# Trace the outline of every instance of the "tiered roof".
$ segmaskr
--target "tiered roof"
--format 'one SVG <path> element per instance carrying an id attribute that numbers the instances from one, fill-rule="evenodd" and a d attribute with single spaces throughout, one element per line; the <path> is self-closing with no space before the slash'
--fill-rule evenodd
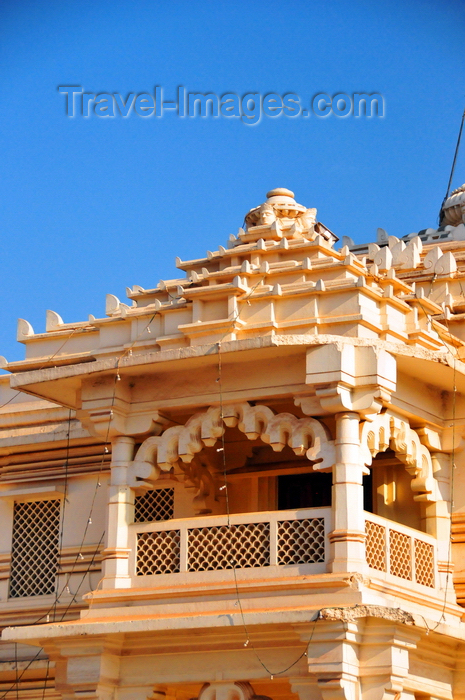
<path id="1" fill-rule="evenodd" d="M 465 227 L 463 222 L 399 239 L 380 231 L 377 244 L 370 244 L 361 252 L 344 245 L 336 250 L 337 237 L 316 219 L 316 210 L 297 204 L 290 190 L 276 189 L 268 193 L 266 201 L 246 214 L 246 225 L 223 246 L 201 258 L 188 261 L 177 259 L 176 266 L 186 274 L 176 279 L 162 280 L 152 290 L 136 286 L 126 291 L 131 304 L 122 303 L 112 294 L 107 295 L 106 318 L 98 319 L 91 315 L 86 322 L 64 323 L 56 312 L 47 311 L 46 333 L 35 334 L 29 322 L 19 319 L 18 340 L 26 345 L 26 360 L 6 365 L 11 372 L 92 361 L 125 353 L 130 346 L 132 354 L 267 336 L 312 335 L 330 335 L 384 340 L 432 350 L 445 351 L 444 342 L 462 348 L 465 334 L 461 328 L 465 310 Z"/>

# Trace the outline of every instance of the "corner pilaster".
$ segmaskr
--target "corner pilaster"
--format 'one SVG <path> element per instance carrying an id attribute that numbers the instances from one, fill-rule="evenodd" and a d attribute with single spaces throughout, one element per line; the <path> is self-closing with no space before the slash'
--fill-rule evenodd
<path id="1" fill-rule="evenodd" d="M 134 521 L 134 491 L 128 484 L 128 467 L 133 458 L 135 441 L 133 437 L 119 436 L 112 439 L 112 452 L 111 475 L 107 516 L 107 546 L 103 553 L 104 588 L 128 588 L 131 584 L 129 565 L 130 546 L 129 539 L 129 525 Z"/>

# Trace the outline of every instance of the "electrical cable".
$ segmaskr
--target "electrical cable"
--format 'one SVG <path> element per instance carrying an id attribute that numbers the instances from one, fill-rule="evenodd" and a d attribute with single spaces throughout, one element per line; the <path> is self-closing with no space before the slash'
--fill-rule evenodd
<path id="1" fill-rule="evenodd" d="M 68 474 L 69 460 L 70 442 L 71 420 L 72 409 L 69 409 L 67 438 L 65 462 L 64 469 L 65 467 L 65 481 L 63 502 L 63 506 L 61 516 L 60 536 L 58 549 L 60 558 L 60 562 L 56 573 L 55 596 L 55 601 L 53 613 L 53 621 L 55 621 L 57 605 L 59 600 L 58 587 L 58 578 L 60 574 L 61 560 L 63 546 L 64 526 L 66 507 L 68 500 Z"/>
<path id="2" fill-rule="evenodd" d="M 278 671 L 273 671 L 269 669 L 260 656 L 254 644 L 246 623 L 237 577 L 236 565 L 236 561 L 231 547 L 231 560 L 237 603 L 240 612 L 242 625 L 246 636 L 244 647 L 250 646 L 263 669 L 267 672 L 272 680 L 275 676 L 282 675 L 292 668 L 304 657 L 308 655 L 309 646 L 312 640 L 316 624 L 319 617 L 319 610 L 317 613 L 309 640 L 303 652 L 287 667 Z M 227 516 L 227 524 L 229 532 L 232 532 L 228 485 L 227 478 L 225 431 L 223 426 L 221 438 L 221 445 L 225 493 L 225 497 Z M 220 412 L 220 417 L 224 427 L 223 397 L 222 378 L 221 342 L 217 342 L 218 354 L 218 377 Z"/>
<path id="3" fill-rule="evenodd" d="M 271 678 L 277 675 L 281 675 L 287 672 L 300 661 L 303 657 L 307 656 L 310 643 L 313 637 L 314 632 L 319 613 L 315 619 L 311 635 L 305 649 L 291 665 L 279 671 L 271 671 L 261 659 L 252 641 L 245 619 L 241 598 L 240 598 L 235 561 L 234 560 L 233 571 L 237 601 L 242 619 L 242 623 L 246 636 L 246 640 L 244 646 L 250 645 L 258 661 Z M 222 422 L 224 417 L 223 404 L 222 370 L 221 353 L 221 343 L 224 338 L 230 331 L 231 326 L 238 320 L 244 306 L 237 310 L 233 318 L 229 327 L 225 332 L 219 341 L 212 344 L 212 349 L 216 346 L 218 349 L 218 377 L 220 409 L 220 414 Z M 114 403 L 116 396 L 116 382 L 120 379 L 119 374 L 120 363 L 126 354 L 132 354 L 131 351 L 141 334 L 146 330 L 150 330 L 150 325 L 158 312 L 157 310 L 153 315 L 147 326 L 140 333 L 133 342 L 117 360 L 115 368 L 116 372 L 112 398 L 110 412 L 110 417 L 107 428 L 107 433 L 104 444 L 108 444 L 109 434 Z M 222 446 L 221 450 L 223 454 L 223 469 L 226 491 L 226 503 L 228 527 L 231 531 L 230 507 L 227 479 L 227 471 L 224 428 L 221 436 Z M 83 583 L 85 577 L 89 572 L 97 554 L 98 549 L 103 539 L 105 532 L 103 532 L 88 568 L 72 598 L 61 618 L 63 620 L 71 606 L 76 601 L 76 597 Z M 96 497 L 97 490 L 100 484 L 98 479 L 91 505 L 90 514 L 86 525 L 82 542 L 80 547 L 81 549 L 91 521 L 91 517 Z M 244 298 L 237 301 L 248 301 L 248 298 L 265 279 L 266 275 L 260 279 Z M 66 343 L 77 329 L 76 328 L 65 342 L 44 364 L 43 367 L 50 362 Z M 102 455 L 98 477 L 100 477 L 107 451 L 106 448 Z M 454 405 L 453 416 L 455 419 L 455 358 L 454 361 Z M 61 595 L 68 585 L 67 583 L 63 588 L 60 594 L 56 597 L 55 606 Z M 77 559 L 76 559 L 67 580 L 69 582 L 70 577 L 73 572 Z M 41 652 L 41 649 L 24 670 L 23 673 Z M 0 407 L 1 408 L 11 402 L 16 397 L 13 397 Z M 170 293 L 166 290 L 170 298 L 175 299 Z M 68 429 L 68 452 L 69 450 L 69 431 Z M 0 697 L 4 698 L 9 691 Z M 454 430 L 453 432 L 453 448 L 454 446 Z M 18 683 L 16 683 L 16 689 L 18 692 Z M 18 680 L 19 681 L 23 674 L 22 673 Z M 67 468 L 68 459 L 67 458 L 66 467 Z M 447 350 L 447 346 L 443 343 Z"/>
<path id="4" fill-rule="evenodd" d="M 218 362 L 217 367 L 218 375 L 217 380 L 219 391 L 220 417 L 223 427 L 221 438 L 221 445 L 226 506 L 227 516 L 227 524 L 229 532 L 231 532 L 231 525 L 229 495 L 227 476 L 226 449 L 224 423 L 223 396 L 223 388 L 222 384 L 223 374 L 222 369 L 221 346 L 222 341 L 230 331 L 232 326 L 239 318 L 246 305 L 242 305 L 237 311 L 232 320 L 228 328 L 219 340 L 212 344 L 212 348 L 216 346 L 218 351 Z M 275 676 L 284 674 L 292 668 L 304 657 L 308 655 L 308 651 L 319 615 L 319 610 L 317 613 L 310 638 L 303 652 L 301 652 L 294 662 L 287 667 L 278 671 L 271 671 L 261 658 L 253 642 L 246 623 L 237 577 L 236 564 L 235 558 L 231 559 L 237 603 L 240 612 L 242 625 L 246 636 L 244 647 L 250 646 L 263 669 L 267 672 L 272 680 Z M 243 299 L 237 301 L 245 301 L 250 304 L 249 298 L 257 288 L 266 278 L 265 274 L 250 290 Z M 231 557 L 235 556 L 231 553 Z"/>
<path id="5" fill-rule="evenodd" d="M 458 156 L 465 119 L 465 109 L 462 116 L 462 118 L 457 141 L 452 165 L 449 179 L 446 194 L 442 203 L 441 208 L 439 215 L 439 221 L 441 224 L 441 214 L 443 206 L 449 195 L 450 190 L 455 170 L 457 158 Z"/>
<path id="6" fill-rule="evenodd" d="M 451 355 L 453 363 L 453 381 L 452 404 L 452 444 L 450 465 L 449 494 L 449 498 L 451 521 L 452 526 L 452 516 L 454 500 L 455 470 L 455 437 L 456 405 L 456 396 L 457 392 L 456 383 L 456 357 L 458 350 L 454 356 L 449 346 L 444 341 L 438 332 L 439 340 L 443 345 L 447 353 Z M 452 532 L 450 528 L 448 547 L 448 554 L 445 591 L 441 617 L 433 628 L 429 628 L 425 620 L 428 632 L 435 631 L 445 618 L 445 612 L 447 605 L 447 599 L 450 577 L 450 571 L 452 560 Z M 433 326 L 433 320 L 432 315 L 427 312 L 419 297 L 415 294 L 416 298 L 425 316 Z M 445 319 L 447 331 L 451 340 L 451 346 L 454 347 L 452 335 L 446 317 Z M 435 274 L 432 279 L 428 298 L 431 293 L 436 276 Z"/>
<path id="7" fill-rule="evenodd" d="M 68 476 L 70 437 L 71 409 L 69 409 L 68 424 L 67 443 L 65 465 L 65 486 L 64 503 L 62 513 L 59 551 L 61 552 L 61 547 L 63 539 L 63 527 L 68 486 Z M 19 693 L 19 682 L 31 665 L 42 654 L 41 648 L 30 660 L 19 676 L 17 661 L 15 663 L 15 671 L 16 675 L 15 682 L 4 694 L 0 696 L 0 700 L 3 700 L 14 687 L 16 687 L 16 692 Z M 55 620 L 58 601 L 67 587 L 67 583 L 58 594 L 58 582 L 56 585 L 56 592 L 54 602 L 47 612 L 40 616 L 33 624 L 38 624 L 45 618 L 47 622 L 53 610 L 53 616 Z M 60 351 L 66 345 L 78 329 L 74 329 L 69 336 L 60 346 L 40 367 L 39 371 L 45 367 Z M 17 391 L 16 395 L 0 407 L 1 408 L 11 402 L 21 392 Z M 92 561 L 82 578 L 81 585 L 87 574 L 93 561 Z M 15 654 L 18 645 L 15 641 Z M 69 604 L 66 613 L 69 609 Z"/>
<path id="8" fill-rule="evenodd" d="M 120 378 L 119 372 L 120 364 L 125 355 L 129 354 L 136 343 L 144 332 L 150 329 L 151 324 L 158 312 L 157 310 L 148 322 L 136 337 L 130 346 L 118 357 L 114 368 L 116 372 L 114 376 L 114 380 L 110 408 L 110 412 L 101 460 L 95 486 L 87 519 L 79 550 L 72 565 L 71 570 L 67 573 L 67 578 L 58 597 L 59 599 L 63 593 L 69 586 L 70 579 L 73 574 L 81 553 L 89 527 L 92 523 L 92 517 L 98 490 L 101 486 L 101 477 L 105 460 L 105 455 L 109 453 L 107 445 L 109 444 L 109 436 L 113 414 L 113 410 L 116 397 L 116 386 Z M 105 533 L 103 533 L 100 541 L 102 540 Z M 84 575 L 85 578 L 89 570 Z"/>
<path id="9" fill-rule="evenodd" d="M 91 518 L 96 498 L 97 489 L 101 486 L 100 477 L 105 459 L 105 454 L 109 453 L 107 447 L 112 415 L 110 415 L 104 447 L 96 484 L 83 537 L 79 548 L 79 552 L 72 566 L 65 583 L 60 592 L 56 594 L 54 602 L 47 612 L 39 617 L 33 624 L 38 624 L 45 618 L 48 623 L 51 611 L 55 619 L 58 600 L 60 599 L 64 591 L 69 588 L 69 580 L 73 573 L 84 543 L 88 528 L 92 521 Z M 156 311 L 152 316 L 149 322 L 138 335 L 133 342 L 117 360 L 115 368 L 116 372 L 110 412 L 112 414 L 116 393 L 116 383 L 119 379 L 119 364 L 126 354 L 130 353 L 135 344 L 146 330 L 150 331 L 150 326 L 158 311 Z M 61 622 L 73 604 L 85 578 L 90 572 L 105 534 L 104 530 L 86 570 L 82 575 L 80 583 L 72 598 L 61 617 Z M 16 660 L 15 667 L 16 678 L 14 683 L 0 696 L 0 700 L 3 700 L 16 686 L 16 692 L 19 693 L 19 682 L 31 665 L 43 653 L 41 648 L 30 660 L 21 673 L 18 676 L 18 665 Z M 59 347 L 37 370 L 38 372 L 51 362 L 78 330 L 84 331 L 88 327 L 80 329 L 74 329 L 68 337 Z M 67 481 L 70 431 L 70 423 L 71 409 L 68 421 L 68 431 L 67 456 L 65 464 L 66 473 L 64 477 Z M 0 409 L 12 402 L 21 392 L 17 391 L 15 395 L 6 402 L 0 405 Z M 15 654 L 18 645 L 15 641 Z M 67 489 L 67 483 L 65 489 L 65 498 Z M 61 539 L 63 535 L 63 527 L 62 526 Z M 62 517 L 64 518 L 64 511 Z"/>
<path id="10" fill-rule="evenodd" d="M 80 329 L 74 328 L 71 333 L 57 350 L 39 367 L 35 371 L 40 371 L 46 367 L 50 363 L 69 341 L 78 330 L 85 331 L 89 326 Z M 0 406 L 0 409 L 12 402 L 18 395 L 22 393 L 21 391 L 15 390 L 16 392 L 14 396 Z"/>

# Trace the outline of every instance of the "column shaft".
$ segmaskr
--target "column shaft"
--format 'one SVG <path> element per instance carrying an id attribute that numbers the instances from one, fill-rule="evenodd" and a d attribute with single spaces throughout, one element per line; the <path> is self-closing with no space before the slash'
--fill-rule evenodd
<path id="1" fill-rule="evenodd" d="M 111 474 L 107 519 L 107 547 L 104 551 L 104 588 L 125 588 L 130 587 L 131 581 L 129 566 L 130 543 L 129 538 L 129 525 L 134 521 L 134 490 L 127 485 L 127 469 L 133 457 L 135 439 L 129 437 L 121 436 L 115 438 L 112 443 L 112 453 Z"/>
<path id="2" fill-rule="evenodd" d="M 365 555 L 365 524 L 363 506 L 363 474 L 364 468 L 362 464 L 359 437 L 359 415 L 354 412 L 336 414 L 336 463 L 333 469 L 332 506 L 333 514 L 333 531 L 329 536 L 332 547 L 331 567 L 333 571 L 363 572 L 366 568 Z"/>

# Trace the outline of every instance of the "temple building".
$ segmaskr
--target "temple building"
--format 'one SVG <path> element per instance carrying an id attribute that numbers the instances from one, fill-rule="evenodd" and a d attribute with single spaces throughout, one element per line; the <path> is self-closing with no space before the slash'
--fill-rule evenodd
<path id="1" fill-rule="evenodd" d="M 3 631 L 0 647 L 0 700 L 460 700 L 465 694 L 465 186 L 453 192 L 442 207 L 440 226 L 397 238 L 378 228 L 377 241 L 366 245 L 339 238 L 317 219 L 317 210 L 297 204 L 291 190 L 270 190 L 265 203 L 250 209 L 238 234 L 203 258 L 176 262 L 180 278 L 160 281 L 154 288 L 131 287 L 126 304 L 109 293 L 104 317 L 66 324 L 54 311 L 47 311 L 45 333 L 36 333 L 26 319 L 18 321 L 18 341 L 25 345 L 25 360 L 0 364 L 8 372 L 0 376 L 0 611 Z"/>

